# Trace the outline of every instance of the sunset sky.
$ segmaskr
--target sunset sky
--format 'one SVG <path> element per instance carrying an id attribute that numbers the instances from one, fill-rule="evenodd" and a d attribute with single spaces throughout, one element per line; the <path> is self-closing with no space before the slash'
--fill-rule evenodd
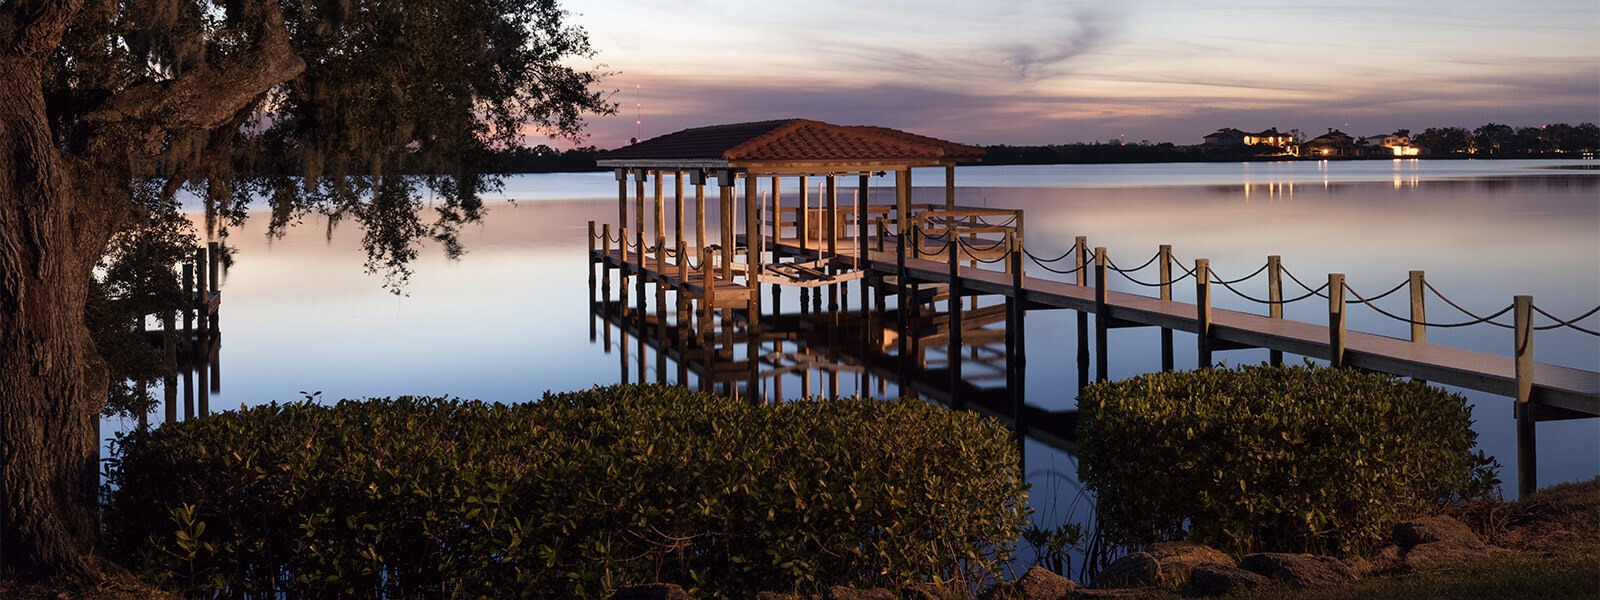
<path id="1" fill-rule="evenodd" d="M 1333 126 L 1356 136 L 1434 126 L 1600 121 L 1600 2 L 1590 0 L 1346 2 L 1323 4 L 1241 0 L 1011 1 L 1001 2 L 810 0 L 804 2 L 587 0 L 566 2 L 574 22 L 587 29 L 622 111 L 618 116 L 592 119 L 590 143 L 603 148 L 619 147 L 638 132 L 647 138 L 693 126 L 799 116 L 842 124 L 883 125 L 974 144 L 1040 144 L 1122 139 L 1193 144 L 1218 127 L 1300 129 L 1313 136 Z"/>

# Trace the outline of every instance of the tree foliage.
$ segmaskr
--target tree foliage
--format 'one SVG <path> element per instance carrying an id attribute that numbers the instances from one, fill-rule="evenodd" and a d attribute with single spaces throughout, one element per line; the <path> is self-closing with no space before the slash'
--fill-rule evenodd
<path id="1" fill-rule="evenodd" d="M 50 59 L 45 88 L 55 146 L 68 153 L 88 152 L 112 98 L 145 84 L 168 82 L 247 54 L 255 32 L 278 9 L 292 50 L 305 65 L 301 73 L 252 98 L 217 127 L 183 127 L 180 106 L 138 117 L 142 146 L 129 148 L 133 219 L 117 234 L 97 274 L 98 292 L 89 314 L 100 347 L 112 357 L 113 410 L 133 410 L 148 404 L 147 389 L 160 368 L 150 350 L 135 341 L 126 323 L 177 299 L 177 272 L 173 267 L 194 245 L 195 233 L 177 200 L 187 195 L 205 202 L 204 235 L 221 241 L 255 204 L 270 214 L 270 234 L 279 235 L 311 214 L 362 227 L 368 272 L 384 275 L 386 287 L 400 291 L 423 244 L 434 240 L 453 259 L 464 252 L 456 237 L 461 226 L 483 218 L 482 195 L 498 188 L 499 179 L 487 173 L 496 152 L 518 149 L 531 131 L 580 140 L 584 116 L 614 110 L 597 87 L 603 73 L 567 64 L 593 55 L 584 31 L 571 25 L 554 0 L 406 0 L 398 2 L 292 0 L 270 5 L 238 0 L 221 5 L 185 0 L 88 0 Z"/>
<path id="2" fill-rule="evenodd" d="M 397 289 L 424 242 L 436 241 L 450 257 L 462 253 L 456 235 L 462 225 L 482 218 L 482 195 L 499 183 L 480 174 L 489 151 L 517 146 L 529 132 L 579 139 L 585 114 L 612 112 L 596 68 L 582 66 L 593 54 L 583 33 L 552 0 L 8 0 L 0 3 L 0 484 L 0 563 L 26 576 L 93 573 L 94 506 L 84 482 L 94 476 L 94 419 L 117 389 L 112 409 L 138 409 L 158 361 L 138 341 L 134 323 L 180 296 L 173 259 L 187 255 L 199 235 L 220 242 L 254 202 L 265 203 L 275 233 L 313 213 L 333 224 L 353 221 L 363 229 L 368 268 Z M 207 216 L 196 231 L 179 200 L 191 193 Z"/>

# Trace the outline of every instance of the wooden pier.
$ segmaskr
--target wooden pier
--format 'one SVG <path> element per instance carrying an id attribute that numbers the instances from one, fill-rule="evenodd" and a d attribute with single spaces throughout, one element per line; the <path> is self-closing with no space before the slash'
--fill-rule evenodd
<path id="1" fill-rule="evenodd" d="M 1575 325 L 1593 312 L 1567 322 L 1543 312 L 1524 295 L 1496 314 L 1450 325 L 1428 322 L 1424 297 L 1431 288 L 1419 271 L 1394 289 L 1365 299 L 1335 273 L 1317 288 L 1300 282 L 1273 256 L 1256 274 L 1268 279 L 1267 299 L 1235 293 L 1264 306 L 1265 315 L 1215 308 L 1212 298 L 1244 280 L 1220 280 L 1205 259 L 1178 265 L 1166 245 L 1139 269 L 1118 268 L 1104 248 L 1090 248 L 1083 237 L 1060 259 L 1041 260 L 1026 251 L 1022 212 L 955 205 L 954 165 L 982 155 L 978 149 L 891 130 L 793 120 L 688 129 L 602 155 L 600 165 L 617 168 L 619 228 L 590 223 L 590 259 L 601 266 L 603 303 L 609 301 L 612 270 L 621 278 L 620 314 L 632 319 L 642 361 L 646 340 L 659 342 L 657 356 L 738 364 L 749 382 L 761 377 L 763 345 L 776 330 L 761 321 L 787 317 L 762 311 L 762 285 L 766 283 L 776 301 L 782 288 L 799 288 L 803 306 L 820 313 L 823 296 L 831 313 L 847 310 L 849 286 L 854 281 L 865 318 L 855 362 L 862 370 L 891 370 L 901 393 L 919 393 L 959 407 L 1012 416 L 1020 434 L 1039 423 L 1035 437 L 1059 437 L 1058 448 L 1070 445 L 1066 416 L 1042 414 L 1027 405 L 1022 387 L 1026 365 L 1024 318 L 1028 310 L 1061 309 L 1077 311 L 1079 382 L 1086 381 L 1090 353 L 1097 356 L 1095 380 L 1106 380 L 1110 328 L 1149 327 L 1160 330 L 1163 369 L 1173 368 L 1173 330 L 1194 334 L 1199 365 L 1209 368 L 1215 352 L 1248 348 L 1267 349 L 1274 364 L 1287 352 L 1332 363 L 1507 396 L 1517 410 L 1519 489 L 1526 494 L 1535 488 L 1535 422 L 1600 416 L 1600 372 L 1534 362 L 1534 330 Z M 964 349 L 1003 339 L 1008 398 L 973 389 L 962 376 Z M 1427 328 L 1476 324 L 1506 326 L 1509 357 L 1427 343 Z M 1361 304 L 1410 324 L 1410 340 L 1347 330 L 1347 314 Z M 912 167 L 945 167 L 945 205 L 913 204 L 910 200 Z M 1328 323 L 1305 323 L 1282 318 L 1283 304 L 1327 300 Z M 719 244 L 707 241 L 704 185 L 714 176 L 719 189 Z M 1409 287 L 1410 311 L 1403 316 L 1385 312 L 1372 301 Z M 893 204 L 871 204 L 871 178 L 894 172 Z M 1108 289 L 1113 272 L 1156 289 L 1154 297 Z M 671 233 L 665 227 L 663 178 L 674 176 L 675 223 Z M 655 285 L 656 315 L 628 310 L 630 293 L 644 305 L 647 285 Z M 654 230 L 647 235 L 645 183 L 654 180 Z M 946 348 L 943 369 L 928 369 L 926 349 L 941 344 Z M 841 175 L 859 179 L 853 198 L 841 198 L 835 183 Z M 781 178 L 798 178 L 794 206 L 783 205 Z M 1026 276 L 1027 260 L 1073 281 Z M 1193 285 L 1195 302 L 1173 300 L 1175 285 Z M 1284 275 L 1308 292 L 1285 300 Z M 695 187 L 692 211 L 684 209 L 684 177 Z M 1129 274 L 1154 266 L 1155 282 L 1140 282 Z M 634 226 L 629 229 L 629 176 L 634 182 Z M 676 296 L 675 319 L 666 317 L 666 293 Z M 684 216 L 693 215 L 697 235 L 688 242 Z M 978 307 L 978 296 L 997 297 L 1003 305 Z M 731 351 L 736 339 L 744 348 L 742 363 Z M 1536 311 L 1555 324 L 1535 326 Z M 821 182 L 813 200 L 807 177 Z M 738 181 L 744 182 L 743 202 L 735 202 Z M 734 223 L 737 212 L 744 213 L 742 234 Z M 1088 316 L 1094 316 L 1092 345 Z"/>

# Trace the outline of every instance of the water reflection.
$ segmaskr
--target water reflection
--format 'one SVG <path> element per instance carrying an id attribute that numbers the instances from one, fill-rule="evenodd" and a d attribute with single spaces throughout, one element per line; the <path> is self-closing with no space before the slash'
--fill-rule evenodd
<path id="1" fill-rule="evenodd" d="M 958 173 L 958 204 L 1025 209 L 1028 216 L 1028 246 L 1036 255 L 1053 257 L 1072 247 L 1074 236 L 1087 236 L 1092 246 L 1106 246 L 1117 264 L 1138 265 L 1161 244 L 1172 244 L 1181 264 L 1208 257 L 1220 278 L 1248 275 L 1274 253 L 1296 274 L 1312 279 L 1345 272 L 1351 286 L 1368 295 L 1388 289 L 1416 268 L 1470 311 L 1492 312 L 1525 292 L 1553 314 L 1573 317 L 1600 303 L 1600 202 L 1596 172 L 1542 174 L 1528 161 L 1464 161 L 1402 165 L 1403 186 L 1394 188 L 1394 165 L 1378 163 L 1267 165 L 1213 164 L 962 168 Z M 265 219 L 253 219 L 231 237 L 239 259 L 224 281 L 226 387 L 209 396 L 212 410 L 299 399 L 302 389 L 328 399 L 424 394 L 510 402 L 534 401 L 546 390 L 574 390 L 623 380 L 621 340 L 628 338 L 626 378 L 700 382 L 647 346 L 641 369 L 638 337 L 597 313 L 587 292 L 585 222 L 615 219 L 614 181 L 604 174 L 516 177 L 508 189 L 569 189 L 574 197 L 493 204 L 486 222 L 461 234 L 469 254 L 456 263 L 424 249 L 404 296 L 391 295 L 362 270 L 359 231 L 341 227 L 325 238 L 325 223 L 313 219 L 276 241 L 265 237 Z M 784 291 L 777 308 L 796 338 L 764 341 L 764 353 L 778 353 L 759 387 L 771 398 L 829 391 L 885 397 L 898 394 L 897 376 L 858 362 L 861 355 L 813 311 L 802 315 L 798 291 Z M 1028 369 L 1023 377 L 1029 409 L 1062 415 L 1075 409 L 1076 390 L 1088 377 L 1078 358 L 1075 316 L 1065 311 L 1029 311 L 1025 324 Z M 1600 475 L 1600 423 L 1587 419 L 1540 424 L 1540 482 L 1552 484 Z M 1074 459 L 1044 442 L 1027 443 L 1035 509 L 1066 514 L 1076 496 Z M 1161 369 L 1158 332 L 1151 329 L 1112 329 L 1109 376 L 1117 380 Z M 1467 392 L 1475 407 L 1480 446 L 1507 466 L 1515 463 L 1512 410 L 1504 397 Z M 1600 370 L 1600 343 L 1559 330 L 1538 333 L 1538 361 Z M 1510 356 L 1511 335 L 1497 328 L 1430 330 L 1430 342 Z M 1404 338 L 1406 327 L 1369 311 L 1353 310 L 1350 328 Z M 1004 387 L 1003 372 L 979 371 L 969 349 L 963 372 L 977 388 Z M 1286 307 L 1286 318 L 1312 322 L 1326 318 L 1326 307 L 1302 302 Z M 1238 350 L 1217 356 L 1230 364 L 1265 362 L 1266 351 Z M 1262 186 L 1292 186 L 1289 201 L 1257 201 Z M 1219 291 L 1217 307 L 1259 312 L 1260 307 Z M 943 351 L 930 346 L 926 382 L 937 382 Z M 1149 293 L 1134 283 L 1113 277 L 1112 290 Z M 1195 368 L 1194 352 L 1179 352 L 1176 369 Z M 938 191 L 917 189 L 917 202 L 943 202 Z M 1194 336 L 1176 333 L 1177 348 L 1194 348 Z M 1175 300 L 1191 301 L 1193 286 L 1177 286 Z M 859 311 L 859 290 L 853 283 L 844 297 Z M 1246 180 L 1256 186 L 1250 203 L 1241 198 Z M 1250 281 L 1240 288 L 1261 296 L 1266 289 Z M 1494 176 L 1471 179 L 1475 167 Z M 1055 277 L 1030 265 L 1029 275 Z M 1457 320 L 1441 306 L 1439 320 Z"/>

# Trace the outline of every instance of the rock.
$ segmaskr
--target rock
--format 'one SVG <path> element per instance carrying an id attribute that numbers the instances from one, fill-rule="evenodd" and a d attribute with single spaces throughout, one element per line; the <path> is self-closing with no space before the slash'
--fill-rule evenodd
<path id="1" fill-rule="evenodd" d="M 1267 578 L 1259 574 L 1232 566 L 1216 564 L 1205 564 L 1194 567 L 1190 579 L 1190 589 L 1195 593 L 1206 596 L 1227 594 L 1242 590 L 1252 589 L 1270 583 Z"/>
<path id="2" fill-rule="evenodd" d="M 1482 542 L 1467 526 L 1451 517 L 1436 515 L 1410 519 L 1395 526 L 1392 539 L 1404 551 L 1420 544 L 1440 542 L 1461 542 L 1481 546 Z"/>
<path id="3" fill-rule="evenodd" d="M 1459 540 L 1441 541 L 1417 544 L 1404 554 L 1404 564 L 1414 570 L 1423 570 L 1444 564 L 1489 558 L 1488 548 L 1474 539 L 1473 542 Z"/>
<path id="4" fill-rule="evenodd" d="M 1071 580 L 1043 567 L 1033 565 L 1021 578 L 994 586 L 983 595 L 984 599 L 1057 600 L 1068 597 L 1071 592 L 1078 589 L 1077 584 Z"/>
<path id="5" fill-rule="evenodd" d="M 1249 554 L 1241 561 L 1240 566 L 1247 570 L 1303 588 L 1331 587 L 1351 582 L 1357 579 L 1356 574 L 1346 565 L 1334 557 L 1305 554 L 1268 553 Z"/>
<path id="6" fill-rule="evenodd" d="M 970 597 L 966 591 L 959 592 L 947 587 L 928 582 L 921 582 L 911 584 L 901 590 L 900 599 L 905 600 L 965 600 Z"/>
<path id="7" fill-rule="evenodd" d="M 1158 593 L 1157 588 L 1143 587 L 1144 588 L 1103 589 L 1079 588 L 1067 596 L 1075 600 L 1084 599 L 1095 599 L 1114 600 L 1146 598 Z"/>
<path id="8" fill-rule="evenodd" d="M 843 586 L 835 586 L 830 588 L 826 596 L 827 600 L 899 600 L 898 595 L 893 591 L 883 588 L 860 589 Z"/>
<path id="9" fill-rule="evenodd" d="M 1370 562 L 1372 569 L 1368 572 L 1385 571 L 1401 568 L 1404 564 L 1401 557 L 1402 551 L 1398 545 L 1389 545 L 1379 550 L 1372 558 Z"/>
<path id="10" fill-rule="evenodd" d="M 691 600 L 691 596 L 682 588 L 676 584 L 664 583 L 647 584 L 624 587 L 617 590 L 610 596 L 610 600 Z"/>
<path id="11" fill-rule="evenodd" d="M 1114 588 L 1153 585 L 1176 589 L 1189 580 L 1191 572 L 1195 567 L 1205 564 L 1216 564 L 1232 567 L 1237 565 L 1233 559 L 1220 551 L 1203 545 L 1190 542 L 1165 542 L 1152 545 L 1144 551 L 1134 553 L 1119 559 L 1106 566 L 1094 579 L 1095 587 Z"/>
<path id="12" fill-rule="evenodd" d="M 1143 586 L 1153 582 L 1157 571 L 1157 564 L 1153 556 L 1145 552 L 1136 552 L 1117 559 L 1103 568 L 1093 579 L 1093 585 L 1098 589 Z"/>

